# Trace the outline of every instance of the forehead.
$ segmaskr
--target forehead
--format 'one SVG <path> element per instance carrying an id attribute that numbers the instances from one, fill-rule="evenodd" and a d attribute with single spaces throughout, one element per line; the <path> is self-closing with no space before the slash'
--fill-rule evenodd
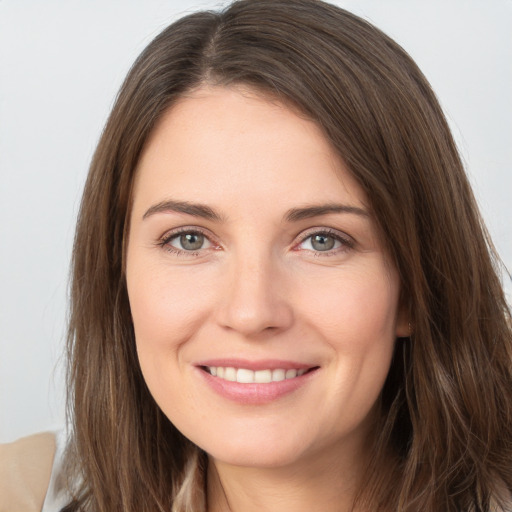
<path id="1" fill-rule="evenodd" d="M 134 190 L 136 203 L 152 201 L 158 196 L 167 194 L 192 201 L 235 204 L 248 202 L 264 204 L 270 201 L 274 207 L 276 202 L 284 207 L 289 203 L 323 202 L 345 200 L 359 206 L 365 205 L 366 201 L 361 189 L 316 123 L 298 114 L 296 110 L 247 88 L 237 87 L 203 87 L 184 96 L 163 115 L 150 137 L 139 162 Z"/>

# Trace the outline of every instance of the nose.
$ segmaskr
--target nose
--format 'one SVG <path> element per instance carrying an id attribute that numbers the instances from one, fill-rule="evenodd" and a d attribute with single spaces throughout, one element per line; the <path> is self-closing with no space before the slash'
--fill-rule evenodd
<path id="1" fill-rule="evenodd" d="M 270 257 L 241 258 L 230 266 L 228 272 L 229 278 L 225 280 L 226 286 L 221 292 L 222 297 L 217 312 L 219 322 L 222 327 L 239 333 L 246 337 L 256 337 L 265 333 L 269 334 L 284 331 L 293 324 L 293 309 L 287 288 L 284 283 L 283 269 L 279 269 L 279 264 L 271 261 Z"/>

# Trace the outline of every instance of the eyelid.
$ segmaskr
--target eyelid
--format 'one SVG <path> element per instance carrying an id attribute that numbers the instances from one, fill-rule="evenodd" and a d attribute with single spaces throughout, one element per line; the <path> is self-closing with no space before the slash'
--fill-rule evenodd
<path id="1" fill-rule="evenodd" d="M 182 226 L 166 231 L 154 244 L 174 254 L 189 256 L 197 256 L 203 252 L 220 249 L 220 244 L 216 241 L 214 236 L 207 230 L 198 226 Z M 355 244 L 355 240 L 349 235 L 336 229 L 332 228 L 318 226 L 307 229 L 299 235 L 299 241 L 293 245 L 293 250 L 300 251 L 305 251 L 313 253 L 317 256 L 327 256 L 348 251 L 354 248 Z M 211 243 L 210 247 L 193 251 L 182 250 L 171 245 L 169 242 L 184 233 L 201 234 Z M 300 246 L 309 238 L 314 235 L 326 235 L 334 238 L 341 243 L 341 247 L 336 248 L 324 251 L 316 251 L 309 249 L 301 249 Z"/>
<path id="2" fill-rule="evenodd" d="M 314 252 L 315 255 L 322 256 L 332 255 L 332 254 L 346 251 L 355 247 L 355 240 L 347 234 L 341 231 L 332 228 L 322 227 L 314 227 L 308 229 L 300 234 L 299 242 L 294 245 L 294 249 Z M 325 251 L 312 251 L 308 249 L 301 249 L 298 247 L 314 235 L 327 235 L 333 237 L 342 244 L 341 247 Z"/>
<path id="3" fill-rule="evenodd" d="M 201 252 L 213 249 L 217 249 L 221 246 L 215 241 L 215 239 L 209 231 L 197 226 L 181 226 L 167 231 L 156 241 L 156 245 L 172 253 L 188 256 L 196 256 Z M 208 240 L 211 245 L 209 247 L 195 251 L 182 250 L 171 245 L 170 246 L 170 241 L 185 233 L 190 234 L 201 234 Z"/>

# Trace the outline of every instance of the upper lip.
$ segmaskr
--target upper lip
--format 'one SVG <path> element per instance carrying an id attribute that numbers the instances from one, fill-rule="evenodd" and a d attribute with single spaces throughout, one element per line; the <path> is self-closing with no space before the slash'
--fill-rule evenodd
<path id="1" fill-rule="evenodd" d="M 234 358 L 220 358 L 218 359 L 210 359 L 198 362 L 195 366 L 204 367 L 229 367 L 249 369 L 254 371 L 270 369 L 270 370 L 279 369 L 310 369 L 319 365 L 287 360 L 271 359 L 253 360 Z"/>

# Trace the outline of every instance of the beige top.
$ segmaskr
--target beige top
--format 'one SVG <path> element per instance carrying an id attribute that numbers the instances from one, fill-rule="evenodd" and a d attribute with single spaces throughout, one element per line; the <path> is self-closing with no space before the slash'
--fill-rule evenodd
<path id="1" fill-rule="evenodd" d="M 40 433 L 6 444 L 0 444 L 0 512 L 41 512 L 50 480 L 56 448 L 56 439 L 54 433 Z"/>

